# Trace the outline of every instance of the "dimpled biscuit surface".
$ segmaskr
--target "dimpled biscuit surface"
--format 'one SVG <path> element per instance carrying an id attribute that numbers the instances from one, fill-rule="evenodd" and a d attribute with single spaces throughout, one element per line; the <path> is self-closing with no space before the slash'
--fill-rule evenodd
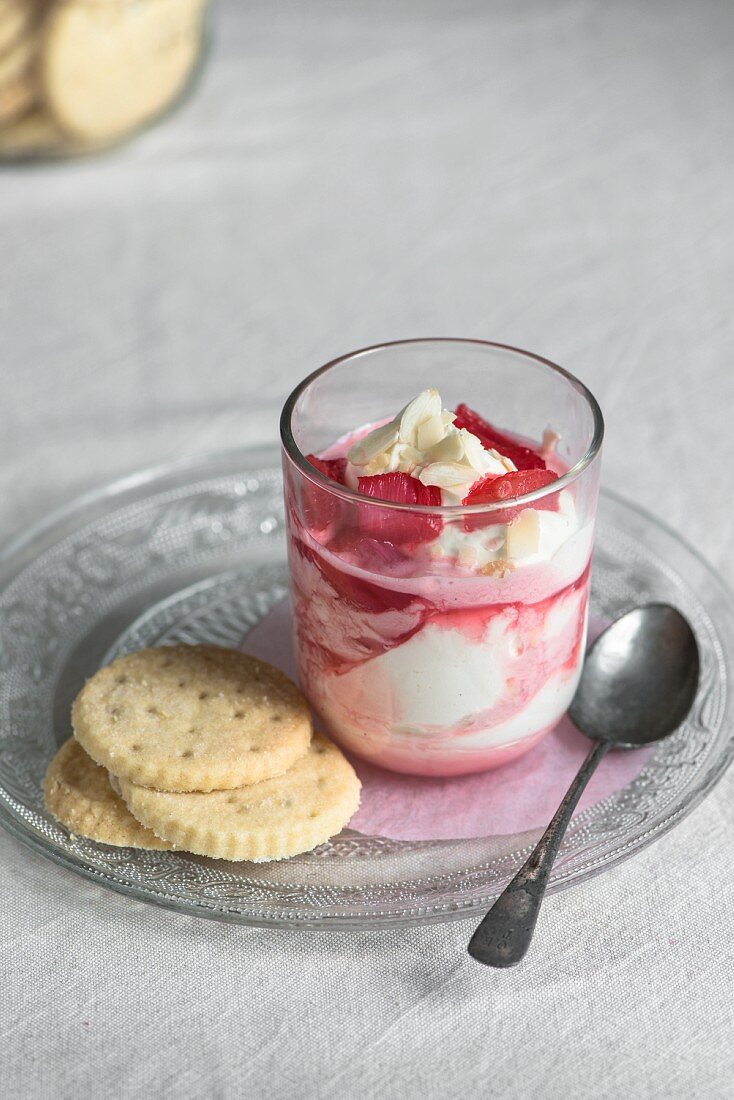
<path id="1" fill-rule="evenodd" d="M 122 799 L 112 788 L 107 771 L 92 760 L 73 737 L 59 749 L 49 766 L 44 783 L 45 804 L 50 813 L 72 832 L 109 845 L 166 850 L 173 846 L 162 840 L 135 819 Z"/>
<path id="2" fill-rule="evenodd" d="M 286 771 L 308 751 L 312 728 L 308 703 L 296 686 L 280 671 L 246 654 L 214 646 L 196 645 L 146 649 L 118 659 L 95 674 L 81 691 L 72 708 L 72 723 L 76 737 L 92 758 L 120 779 L 165 791 L 208 791 L 234 788 L 263 781 Z"/>
<path id="3" fill-rule="evenodd" d="M 308 751 L 286 774 L 242 789 L 207 793 L 167 793 L 140 787 L 123 779 L 119 781 L 122 796 L 137 819 L 180 849 L 215 858 L 261 862 L 286 858 L 312 849 L 341 831 L 359 807 L 360 784 L 354 770 L 338 748 L 319 734 L 315 734 Z"/>

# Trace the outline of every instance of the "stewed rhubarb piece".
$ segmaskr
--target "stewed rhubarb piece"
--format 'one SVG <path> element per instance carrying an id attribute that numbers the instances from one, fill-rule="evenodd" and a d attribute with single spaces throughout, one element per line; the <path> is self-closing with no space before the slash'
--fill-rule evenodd
<path id="1" fill-rule="evenodd" d="M 496 477 L 491 475 L 474 485 L 463 501 L 464 505 L 486 504 L 515 499 L 545 487 L 558 479 L 558 475 L 548 469 L 533 469 L 531 470 L 520 470 Z M 492 524 L 507 523 L 520 509 L 509 508 L 486 515 L 465 516 L 465 529 L 469 531 Z M 554 495 L 533 502 L 531 507 L 542 510 L 556 510 L 556 499 Z"/>
<path id="2" fill-rule="evenodd" d="M 335 518 L 338 510 L 338 503 L 326 488 L 304 479 L 302 487 L 303 498 L 302 502 L 303 514 L 306 523 L 312 530 L 319 531 L 325 530 Z M 308 462 L 329 479 L 343 485 L 346 468 L 346 458 L 340 458 L 327 460 L 311 454 L 306 456 Z"/>
<path id="3" fill-rule="evenodd" d="M 441 530 L 442 524 L 440 517 L 400 511 L 377 507 L 366 507 L 360 508 L 360 527 L 364 534 L 376 539 L 386 540 L 397 546 L 416 546 L 437 537 Z M 390 472 L 383 474 L 361 477 L 357 480 L 359 492 L 370 499 L 412 505 L 436 507 L 441 505 L 441 491 L 437 487 L 424 485 L 416 478 L 404 472 Z"/>
<path id="4" fill-rule="evenodd" d="M 546 464 L 539 454 L 530 448 L 518 443 L 468 407 L 463 403 L 457 406 L 454 426 L 459 429 L 464 428 L 479 438 L 485 448 L 497 450 L 501 454 L 512 461 L 519 471 L 530 470 L 545 470 Z"/>

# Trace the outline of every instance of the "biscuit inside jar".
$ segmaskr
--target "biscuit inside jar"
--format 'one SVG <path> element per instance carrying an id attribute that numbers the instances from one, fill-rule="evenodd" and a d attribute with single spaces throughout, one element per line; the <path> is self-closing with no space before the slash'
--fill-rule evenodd
<path id="1" fill-rule="evenodd" d="M 209 0 L 0 0 L 0 157 L 13 158 L 42 154 L 57 155 L 84 153 L 115 144 L 157 118 L 178 99 L 191 78 L 200 53 L 203 34 L 203 18 Z"/>
<path id="2" fill-rule="evenodd" d="M 44 25 L 40 74 L 47 109 L 67 133 L 84 142 L 111 142 L 126 135 L 155 117 L 176 99 L 192 72 L 199 53 L 205 0 L 146 0 L 132 4 L 129 0 L 97 0 L 68 0 L 52 9 Z"/>

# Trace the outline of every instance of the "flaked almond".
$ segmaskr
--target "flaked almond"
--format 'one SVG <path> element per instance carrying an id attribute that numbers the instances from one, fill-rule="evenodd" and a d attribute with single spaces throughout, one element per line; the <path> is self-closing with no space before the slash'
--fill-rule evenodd
<path id="1" fill-rule="evenodd" d="M 433 485 L 443 489 L 450 489 L 464 485 L 470 485 L 476 478 L 475 471 L 465 463 L 459 462 L 432 462 L 421 471 L 419 478 L 424 485 Z"/>
<path id="2" fill-rule="evenodd" d="M 539 453 L 545 461 L 554 454 L 561 437 L 559 433 L 548 426 L 543 432 L 542 443 Z"/>
<path id="3" fill-rule="evenodd" d="M 490 448 L 485 448 L 480 439 L 466 429 L 460 429 L 458 433 L 462 439 L 466 459 L 477 472 L 482 475 L 494 474 L 501 475 L 515 470 L 514 464 L 495 450 Z"/>
<path id="4" fill-rule="evenodd" d="M 457 434 L 460 439 L 464 452 L 465 458 L 477 473 L 484 473 L 484 467 L 485 457 L 487 453 L 480 440 L 466 429 L 459 429 Z"/>
<path id="5" fill-rule="evenodd" d="M 393 468 L 404 470 L 408 467 L 413 468 L 422 464 L 425 460 L 422 451 L 408 444 L 397 443 L 392 449 L 395 464 Z"/>
<path id="6" fill-rule="evenodd" d="M 501 464 L 506 472 L 517 472 L 518 468 L 510 458 L 493 449 L 488 449 L 486 453 L 491 456 L 493 460 Z"/>
<path id="7" fill-rule="evenodd" d="M 460 462 L 464 457 L 464 442 L 460 432 L 450 428 L 444 438 L 429 449 L 424 457 L 428 463 L 441 462 Z"/>
<path id="8" fill-rule="evenodd" d="M 420 426 L 434 417 L 440 418 L 442 407 L 441 397 L 437 389 L 428 389 L 423 391 L 407 405 L 402 411 L 399 418 L 399 436 L 400 442 L 416 446 L 417 442 L 417 431 Z"/>
<path id="9" fill-rule="evenodd" d="M 527 508 L 514 518 L 508 527 L 506 544 L 508 556 L 513 559 L 521 559 L 536 554 L 540 544 L 540 513 L 537 509 Z"/>
<path id="10" fill-rule="evenodd" d="M 416 434 L 417 446 L 421 451 L 426 452 L 439 443 L 444 437 L 446 429 L 440 415 L 434 415 L 418 426 Z"/>
<path id="11" fill-rule="evenodd" d="M 348 461 L 357 466 L 364 466 L 372 459 L 388 449 L 399 440 L 399 425 L 397 419 L 375 429 L 354 444 L 350 449 L 347 455 Z"/>

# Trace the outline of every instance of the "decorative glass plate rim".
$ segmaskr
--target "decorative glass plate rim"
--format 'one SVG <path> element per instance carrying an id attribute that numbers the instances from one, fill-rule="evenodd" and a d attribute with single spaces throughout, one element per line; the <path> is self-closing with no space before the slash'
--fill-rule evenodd
<path id="1" fill-rule="evenodd" d="M 181 901 L 166 894 L 156 894 L 119 880 L 85 864 L 80 857 L 59 848 L 0 806 L 0 826 L 27 846 L 61 866 L 120 893 L 185 914 L 252 926 L 305 928 L 310 930 L 379 929 L 470 918 L 491 902 L 497 891 L 464 903 L 444 905 L 429 912 L 425 905 L 396 913 L 384 912 L 358 917 L 346 913 L 304 917 L 279 909 L 272 913 L 266 904 L 245 914 L 198 902 Z M 52 511 L 0 549 L 0 594 L 14 575 L 13 561 L 47 532 L 107 501 L 114 502 L 127 492 L 140 490 L 164 480 L 177 480 L 189 471 L 199 479 L 215 476 L 216 467 L 232 472 L 241 460 L 245 468 L 257 457 L 265 466 L 277 462 L 277 447 L 265 444 L 259 446 L 208 452 L 150 466 L 98 486 Z M 722 776 L 734 756 L 734 734 L 732 730 L 723 751 L 703 775 L 686 802 L 673 807 L 667 815 L 647 831 L 584 866 L 552 882 L 552 891 L 564 889 L 626 860 L 670 830 L 700 804 Z M 715 568 L 675 530 L 641 506 L 612 491 L 602 490 L 603 496 L 616 506 L 632 513 L 671 540 L 694 559 L 728 603 L 730 611 L 734 604 L 731 590 Z M 485 868 L 508 859 L 504 856 L 475 866 Z M 591 807 L 576 818 L 580 821 L 595 808 Z M 414 881 L 430 881 L 433 876 L 424 876 Z M 443 840 L 435 845 L 457 843 Z M 135 619 L 147 617 L 149 611 Z"/>

